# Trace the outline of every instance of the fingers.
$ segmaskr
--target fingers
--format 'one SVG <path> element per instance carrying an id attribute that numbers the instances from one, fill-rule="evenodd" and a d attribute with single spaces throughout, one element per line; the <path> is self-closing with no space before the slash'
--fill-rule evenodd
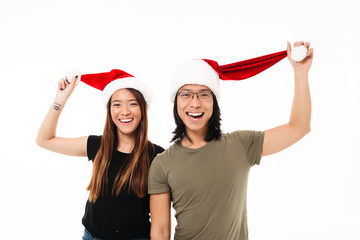
<path id="1" fill-rule="evenodd" d="M 310 48 L 307 53 L 307 57 L 311 57 L 312 58 L 313 57 L 314 49 L 312 48 Z"/>
<path id="2" fill-rule="evenodd" d="M 58 89 L 56 93 L 56 97 L 55 100 L 59 103 L 65 103 L 69 97 L 72 93 L 77 84 L 76 83 L 76 77 L 73 77 L 71 82 L 70 83 L 66 76 L 65 78 L 63 78 L 59 81 L 58 82 Z"/>
<path id="3" fill-rule="evenodd" d="M 303 45 L 303 46 L 307 48 L 306 58 L 307 57 L 312 57 L 313 55 L 313 48 L 310 48 L 310 42 L 298 41 L 296 42 L 294 42 L 293 46 L 296 47 Z M 289 41 L 288 43 L 287 50 L 289 55 L 289 47 L 290 49 L 290 54 L 291 52 L 291 46 L 289 46 Z"/>
<path id="4" fill-rule="evenodd" d="M 310 42 L 306 42 L 302 45 L 305 45 L 303 46 L 307 48 L 306 58 L 307 57 L 312 57 L 313 55 L 313 48 L 310 48 Z"/>
<path id="5" fill-rule="evenodd" d="M 64 90 L 66 87 L 66 82 L 64 78 L 62 78 L 58 83 L 58 87 L 60 90 Z"/>
<path id="6" fill-rule="evenodd" d="M 63 88 L 61 84 L 61 81 L 58 81 L 58 89 L 63 90 Z"/>
<path id="7" fill-rule="evenodd" d="M 306 57 L 310 56 L 310 50 L 312 50 L 308 48 L 310 48 L 310 43 L 309 42 L 305 42 L 304 45 L 305 48 L 306 46 L 307 50 Z"/>
<path id="8" fill-rule="evenodd" d="M 288 54 L 291 53 L 291 49 L 292 51 L 291 46 L 290 42 L 287 42 L 287 50 Z"/>
<path id="9" fill-rule="evenodd" d="M 298 41 L 294 43 L 293 46 L 296 47 L 303 45 L 304 47 L 308 49 L 308 53 L 307 54 L 309 53 L 310 43 L 311 42 Z"/>
<path id="10" fill-rule="evenodd" d="M 74 85 L 77 85 L 77 82 L 78 76 L 76 75 L 77 76 L 73 76 L 71 80 L 71 83 L 74 83 Z"/>
<path id="11" fill-rule="evenodd" d="M 302 45 L 304 45 L 304 42 L 302 41 L 297 41 L 299 42 L 295 42 L 293 46 L 296 47 Z"/>
<path id="12" fill-rule="evenodd" d="M 291 64 L 295 71 L 309 72 L 312 62 L 313 58 L 314 50 L 313 48 L 310 48 L 310 42 L 299 41 L 295 41 L 292 46 L 288 43 L 287 46 L 288 58 Z M 305 48 L 299 48 L 295 50 L 299 50 L 294 52 L 295 48 L 294 50 L 295 47 L 300 47 L 300 46 Z M 295 60 L 293 59 L 298 59 L 299 60 Z M 290 48 L 292 47 L 294 48 L 292 49 Z"/>
<path id="13" fill-rule="evenodd" d="M 78 77 L 74 77 L 70 83 L 67 78 L 67 77 L 63 78 L 58 82 L 58 88 L 62 91 L 66 89 L 67 87 L 71 87 L 75 85 L 76 79 Z"/>
<path id="14" fill-rule="evenodd" d="M 291 46 L 290 42 L 287 42 L 287 56 L 290 61 L 292 60 L 290 56 L 291 56 L 292 49 Z"/>

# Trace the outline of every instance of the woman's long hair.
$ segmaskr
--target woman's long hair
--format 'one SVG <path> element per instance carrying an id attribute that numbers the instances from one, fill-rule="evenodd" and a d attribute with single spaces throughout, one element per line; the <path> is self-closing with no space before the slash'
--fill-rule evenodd
<path id="1" fill-rule="evenodd" d="M 139 105 L 141 112 L 141 120 L 136 130 L 134 148 L 118 173 L 115 179 L 111 192 L 114 195 L 119 195 L 121 191 L 127 188 L 128 192 L 133 192 L 139 197 L 144 197 L 146 192 L 147 185 L 148 171 L 150 163 L 148 151 L 149 147 L 153 147 L 152 143 L 148 141 L 147 130 L 148 130 L 147 109 L 146 102 L 142 94 L 135 89 L 127 88 L 135 97 Z M 109 188 L 108 171 L 114 150 L 117 149 L 118 143 L 117 128 L 111 117 L 111 97 L 107 105 L 107 115 L 100 147 L 94 159 L 92 177 L 87 189 L 90 190 L 89 199 L 90 202 L 95 202 L 99 196 L 103 196 L 111 190 Z"/>
<path id="2" fill-rule="evenodd" d="M 218 140 L 221 136 L 221 114 L 219 106 L 215 95 L 213 93 L 213 112 L 211 118 L 209 119 L 207 132 L 204 140 L 208 142 L 214 139 Z M 179 140 L 183 137 L 186 137 L 191 143 L 191 138 L 187 135 L 184 122 L 181 119 L 178 113 L 177 108 L 177 102 L 178 94 L 176 94 L 174 102 L 173 113 L 174 118 L 176 126 L 175 130 L 171 133 L 175 134 L 171 140 L 171 142 Z"/>

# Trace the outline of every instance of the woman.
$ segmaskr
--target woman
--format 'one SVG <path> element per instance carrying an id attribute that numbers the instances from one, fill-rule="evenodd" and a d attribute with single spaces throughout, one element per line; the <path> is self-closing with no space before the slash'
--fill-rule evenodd
<path id="1" fill-rule="evenodd" d="M 151 92 L 142 81 L 120 70 L 115 69 L 107 73 L 81 75 L 81 81 L 103 91 L 104 100 L 107 110 L 107 115 L 104 130 L 102 136 L 87 136 L 75 138 L 62 138 L 56 136 L 57 121 L 68 99 L 76 87 L 76 82 L 80 76 L 75 77 L 70 81 L 63 79 L 58 83 L 58 87 L 53 105 L 47 114 L 39 130 L 36 141 L 39 146 L 55 152 L 72 156 L 81 156 L 86 157 L 93 162 L 93 170 L 91 180 L 87 189 L 90 191 L 82 222 L 85 227 L 83 240 L 100 239 L 149 239 L 150 228 L 149 213 L 149 198 L 146 193 L 148 172 L 151 160 L 159 153 L 163 151 L 161 147 L 151 143 L 147 137 L 148 124 L 147 117 L 147 107 L 151 100 Z"/>
<path id="2" fill-rule="evenodd" d="M 149 178 L 150 207 L 152 220 L 151 233 L 151 240 L 170 240 L 170 204 L 172 200 L 177 222 L 174 239 L 248 240 L 246 197 L 249 172 L 251 167 L 260 163 L 261 157 L 278 152 L 290 146 L 299 140 L 310 131 L 311 105 L 308 76 L 313 57 L 313 50 L 309 48 L 309 43 L 296 42 L 294 46 L 302 46 L 308 49 L 306 57 L 302 62 L 296 62 L 290 57 L 292 49 L 289 43 L 285 51 L 242 62 L 221 66 L 216 65 L 214 61 L 208 60 L 191 60 L 180 65 L 174 74 L 171 95 L 174 102 L 174 115 L 176 126 L 173 139 L 175 143 L 162 154 L 155 159 L 150 169 Z M 295 84 L 294 97 L 289 122 L 274 128 L 264 131 L 236 131 L 226 134 L 221 133 L 220 122 L 220 109 L 217 102 L 219 95 L 219 78 L 224 80 L 235 79 L 240 80 L 256 74 L 271 66 L 287 56 L 294 70 L 294 78 Z M 258 97 L 254 92 L 254 98 Z M 238 111 L 235 105 L 234 111 Z M 247 66 L 242 69 L 241 65 Z"/>

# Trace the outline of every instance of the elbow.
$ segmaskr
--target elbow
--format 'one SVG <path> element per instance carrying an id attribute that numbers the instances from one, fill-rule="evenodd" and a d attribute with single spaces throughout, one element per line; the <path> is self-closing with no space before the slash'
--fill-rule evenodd
<path id="1" fill-rule="evenodd" d="M 150 239 L 155 240 L 170 240 L 170 234 L 168 233 L 164 233 L 160 234 L 152 234 L 150 235 Z"/>
<path id="2" fill-rule="evenodd" d="M 311 129 L 311 125 L 309 124 L 304 128 L 303 133 L 304 131 L 304 136 L 310 133 Z"/>
<path id="3" fill-rule="evenodd" d="M 305 124 L 299 124 L 291 122 L 289 122 L 289 124 L 292 128 L 294 131 L 294 132 L 298 137 L 298 139 L 300 139 L 305 136 L 311 131 L 311 127 L 310 123 Z"/>
<path id="4" fill-rule="evenodd" d="M 38 138 L 37 137 L 35 141 L 38 146 L 42 148 L 45 148 L 45 144 L 44 141 Z"/>
<path id="5" fill-rule="evenodd" d="M 37 138 L 35 140 L 36 144 L 40 147 L 42 147 L 43 143 L 39 137 L 37 135 Z"/>
<path id="6" fill-rule="evenodd" d="M 311 129 L 310 125 L 307 126 L 300 129 L 298 135 L 299 133 L 299 139 L 303 138 L 304 137 L 308 134 L 310 133 Z"/>
<path id="7" fill-rule="evenodd" d="M 150 237 L 150 239 L 155 240 L 169 240 L 170 238 L 170 232 L 169 228 L 165 227 L 158 227 L 158 228 L 151 226 Z"/>
<path id="8" fill-rule="evenodd" d="M 47 147 L 46 147 L 48 142 L 49 141 L 38 136 L 37 137 L 35 140 L 36 143 L 39 147 L 47 149 Z"/>

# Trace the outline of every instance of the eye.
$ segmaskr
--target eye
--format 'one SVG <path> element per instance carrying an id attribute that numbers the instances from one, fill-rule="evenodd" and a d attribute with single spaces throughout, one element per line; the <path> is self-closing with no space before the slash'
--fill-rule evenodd
<path id="1" fill-rule="evenodd" d="M 184 97 L 190 97 L 191 95 L 191 93 L 183 92 L 179 94 L 181 95 L 179 96 Z"/>
<path id="2" fill-rule="evenodd" d="M 201 97 L 207 97 L 205 98 L 210 97 L 210 93 L 201 93 Z"/>
<path id="3" fill-rule="evenodd" d="M 120 107 L 120 104 L 119 103 L 115 103 L 111 106 L 116 107 Z"/>
<path id="4" fill-rule="evenodd" d="M 136 102 L 132 102 L 128 105 L 133 106 L 138 106 L 138 103 Z"/>

